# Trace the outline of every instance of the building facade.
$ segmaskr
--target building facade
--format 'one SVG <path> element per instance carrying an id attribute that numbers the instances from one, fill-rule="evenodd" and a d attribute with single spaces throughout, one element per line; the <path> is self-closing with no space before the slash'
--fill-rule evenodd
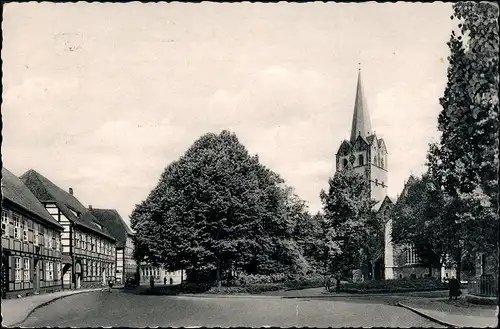
<path id="1" fill-rule="evenodd" d="M 64 229 L 62 233 L 62 260 L 63 266 L 62 271 L 63 287 L 76 289 L 102 286 L 107 284 L 108 280 L 114 280 L 115 264 L 115 249 L 116 241 L 99 222 L 80 202 L 73 194 L 73 189 L 69 188 L 68 193 L 34 170 L 30 170 L 20 177 L 24 183 L 44 206 L 47 211 Z"/>
<path id="2" fill-rule="evenodd" d="M 61 234 L 63 227 L 52 218 L 37 199 L 19 178 L 6 169 L 2 167 L 2 238 L 2 269 L 1 278 L 2 298 L 9 298 L 36 294 L 46 292 L 54 292 L 62 289 L 61 280 Z"/>
<path id="3" fill-rule="evenodd" d="M 117 284 L 123 284 L 129 278 L 134 277 L 137 270 L 137 265 L 133 257 L 133 233 L 126 223 L 115 209 L 99 209 L 89 206 L 88 211 L 98 220 L 101 225 L 105 227 L 110 234 L 116 239 L 115 264 L 115 278 Z"/>
<path id="4" fill-rule="evenodd" d="M 152 276 L 155 283 L 165 284 L 164 283 L 170 284 L 170 278 L 173 284 L 179 284 L 186 279 L 185 271 L 181 270 L 171 272 L 161 267 L 154 266 L 146 263 L 142 263 L 140 267 L 140 280 L 141 284 L 146 285 L 144 284 L 149 284 Z"/>

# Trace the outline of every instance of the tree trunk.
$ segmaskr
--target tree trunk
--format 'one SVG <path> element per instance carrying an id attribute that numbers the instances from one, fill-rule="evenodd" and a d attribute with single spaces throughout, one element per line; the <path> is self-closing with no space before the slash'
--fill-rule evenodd
<path id="1" fill-rule="evenodd" d="M 216 278 L 217 286 L 220 288 L 222 286 L 221 281 L 221 272 L 220 265 L 218 265 L 216 272 Z"/>
<path id="2" fill-rule="evenodd" d="M 458 258 L 456 268 L 456 278 L 460 284 L 461 280 L 461 275 L 462 263 L 461 258 L 462 257 Z"/>
<path id="3" fill-rule="evenodd" d="M 428 274 L 431 279 L 432 275 L 432 262 L 429 262 L 428 267 L 429 265 L 428 270 L 429 270 Z"/>

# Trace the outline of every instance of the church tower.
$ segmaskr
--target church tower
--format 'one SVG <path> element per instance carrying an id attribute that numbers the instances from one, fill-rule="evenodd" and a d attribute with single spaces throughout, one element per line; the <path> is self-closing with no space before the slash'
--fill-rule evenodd
<path id="1" fill-rule="evenodd" d="M 351 130 L 350 140 L 344 140 L 341 144 L 336 156 L 336 171 L 344 170 L 349 162 L 355 171 L 363 175 L 369 183 L 371 199 L 382 202 L 387 195 L 388 179 L 388 170 L 387 151 L 385 143 L 383 139 L 377 137 L 372 130 L 369 114 L 364 97 L 361 76 L 361 70 L 359 70 L 358 75 L 354 108 Z"/>

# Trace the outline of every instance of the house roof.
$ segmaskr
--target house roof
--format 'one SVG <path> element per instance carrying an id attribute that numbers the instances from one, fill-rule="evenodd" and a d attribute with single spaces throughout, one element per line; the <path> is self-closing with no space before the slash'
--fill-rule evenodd
<path id="1" fill-rule="evenodd" d="M 56 204 L 64 215 L 74 224 L 88 229 L 112 240 L 116 239 L 104 228 L 100 229 L 96 224 L 100 224 L 92 214 L 90 214 L 87 210 L 73 195 L 63 190 L 41 174 L 32 169 L 31 169 L 19 177 L 37 198 L 41 202 L 52 202 Z"/>
<path id="2" fill-rule="evenodd" d="M 102 226 L 106 228 L 111 235 L 117 240 L 117 247 L 124 247 L 126 242 L 127 235 L 133 235 L 133 233 L 116 210 L 114 209 L 105 209 L 89 208 L 88 210 L 99 222 Z"/>
<path id="3" fill-rule="evenodd" d="M 61 229 L 63 228 L 47 211 L 45 208 L 36 197 L 20 179 L 8 170 L 6 168 L 2 168 L 2 198 L 10 201 L 36 217 L 46 223 L 48 223 Z"/>

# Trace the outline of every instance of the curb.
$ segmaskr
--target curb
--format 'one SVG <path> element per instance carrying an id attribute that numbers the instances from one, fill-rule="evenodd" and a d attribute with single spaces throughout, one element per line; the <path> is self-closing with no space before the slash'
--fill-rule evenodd
<path id="1" fill-rule="evenodd" d="M 458 326 L 454 325 L 449 323 L 435 318 L 431 316 L 424 312 L 418 310 L 412 307 L 406 305 L 400 302 L 397 302 L 396 306 L 402 307 L 411 311 L 429 320 L 438 324 L 443 325 L 450 328 L 458 328 Z"/>
<path id="2" fill-rule="evenodd" d="M 10 325 L 6 325 L 2 323 L 2 327 L 17 327 L 27 319 L 34 311 L 47 305 L 57 300 L 59 300 L 67 297 L 76 295 L 81 294 L 94 292 L 102 290 L 99 288 L 100 289 L 85 291 L 78 291 L 74 293 L 62 296 L 59 296 L 52 299 L 44 302 L 36 306 L 28 312 L 28 313 L 22 320 Z"/>
<path id="3" fill-rule="evenodd" d="M 201 298 L 245 298 L 264 299 L 268 298 L 270 299 L 274 298 L 275 299 L 280 299 L 284 297 L 280 296 L 276 296 L 256 295 L 233 295 L 225 294 L 227 295 L 209 294 L 181 294 L 177 295 L 170 295 L 173 297 L 180 297 Z"/>

